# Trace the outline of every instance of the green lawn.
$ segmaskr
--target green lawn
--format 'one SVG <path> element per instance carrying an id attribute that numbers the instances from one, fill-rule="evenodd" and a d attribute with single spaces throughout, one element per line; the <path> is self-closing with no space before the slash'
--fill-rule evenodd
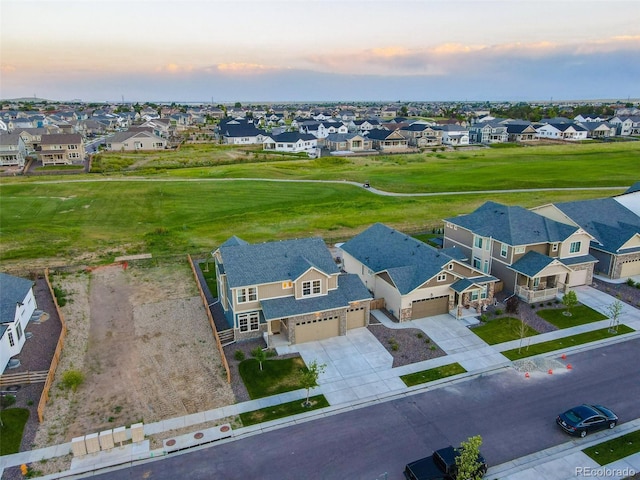
<path id="1" fill-rule="evenodd" d="M 239 365 L 239 371 L 242 379 L 252 400 L 302 388 L 300 382 L 299 373 L 301 369 L 306 370 L 306 366 L 300 357 L 284 359 L 269 359 L 263 362 L 263 370 L 260 370 L 258 361 L 252 358 L 242 361 Z"/>
<path id="2" fill-rule="evenodd" d="M 640 452 L 640 429 L 608 441 L 606 441 L 583 450 L 585 454 L 602 466 L 607 465 L 630 455 Z"/>
<path id="3" fill-rule="evenodd" d="M 0 427 L 0 455 L 6 455 L 19 452 L 24 427 L 29 417 L 29 410 L 21 408 L 9 408 L 0 412 L 4 427 Z"/>
<path id="4" fill-rule="evenodd" d="M 213 261 L 199 263 L 200 267 L 208 287 L 213 297 L 217 297 L 217 284 L 215 270 L 215 265 Z"/>
<path id="5" fill-rule="evenodd" d="M 510 317 L 502 317 L 504 318 L 493 319 L 480 326 L 474 327 L 470 330 L 477 335 L 483 340 L 490 345 L 497 344 L 521 338 L 522 334 L 526 337 L 537 335 L 537 331 L 528 325 L 524 324 L 518 319 Z"/>
<path id="6" fill-rule="evenodd" d="M 329 403 L 323 395 L 309 397 L 311 404 L 310 408 L 303 405 L 306 399 L 303 399 L 294 401 L 240 414 L 240 417 L 244 426 L 248 426 L 290 416 L 299 414 L 318 409 L 328 407 Z"/>
<path id="7" fill-rule="evenodd" d="M 459 363 L 453 363 L 451 364 L 405 375 L 400 377 L 407 386 L 409 387 L 433 381 L 466 372 L 466 371 Z"/>
<path id="8" fill-rule="evenodd" d="M 539 354 L 560 350 L 579 345 L 609 338 L 617 335 L 608 332 L 608 328 L 605 328 L 593 331 L 562 338 L 561 339 L 549 341 L 531 345 L 527 348 L 524 346 L 518 354 L 518 348 L 502 352 L 501 353 L 510 360 L 516 360 Z M 635 330 L 625 325 L 618 326 L 618 334 L 632 333 Z"/>
<path id="9" fill-rule="evenodd" d="M 607 319 L 608 317 L 584 305 L 579 305 L 571 309 L 571 316 L 563 315 L 567 310 L 566 308 L 558 309 L 554 309 L 540 310 L 536 312 L 539 316 L 548 322 L 561 329 L 567 328 L 599 321 Z"/>

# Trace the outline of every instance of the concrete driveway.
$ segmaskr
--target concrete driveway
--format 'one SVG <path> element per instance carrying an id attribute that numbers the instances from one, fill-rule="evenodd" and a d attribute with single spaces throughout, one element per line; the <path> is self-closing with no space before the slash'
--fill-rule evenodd
<path id="1" fill-rule="evenodd" d="M 608 307 L 614 303 L 617 299 L 615 297 L 589 286 L 581 286 L 572 288 L 577 294 L 579 302 L 605 315 L 609 316 Z M 619 321 L 625 324 L 636 330 L 640 330 L 640 310 L 623 302 L 623 309 Z"/>

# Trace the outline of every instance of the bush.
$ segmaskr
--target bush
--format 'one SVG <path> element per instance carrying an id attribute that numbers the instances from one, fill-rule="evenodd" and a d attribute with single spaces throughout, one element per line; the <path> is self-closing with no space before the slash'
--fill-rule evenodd
<path id="1" fill-rule="evenodd" d="M 480 320 L 483 322 L 487 322 L 488 318 L 487 315 L 483 314 L 480 316 Z"/>
<path id="2" fill-rule="evenodd" d="M 498 316 L 503 314 L 503 311 L 500 309 L 496 309 L 495 311 L 495 315 Z"/>
<path id="3" fill-rule="evenodd" d="M 62 378 L 62 384 L 66 389 L 70 389 L 75 392 L 80 385 L 84 382 L 84 374 L 77 370 L 68 370 L 63 373 Z"/>
<path id="4" fill-rule="evenodd" d="M 4 395 L 0 397 L 1 399 L 1 404 L 2 408 L 6 408 L 12 406 L 16 401 L 16 397 L 13 395 L 7 394 L 9 395 Z"/>
<path id="5" fill-rule="evenodd" d="M 634 287 L 635 285 L 635 283 L 633 279 L 631 278 L 629 278 L 626 282 L 628 286 Z"/>
<path id="6" fill-rule="evenodd" d="M 65 306 L 67 302 L 66 298 L 67 294 L 64 290 L 54 285 L 53 289 L 58 305 L 61 307 Z"/>
<path id="7" fill-rule="evenodd" d="M 424 336 L 425 335 L 421 332 L 418 332 L 416 335 L 417 338 L 422 339 Z"/>
<path id="8" fill-rule="evenodd" d="M 238 361 L 242 361 L 245 359 L 245 355 L 243 351 L 239 350 L 236 350 L 234 354 L 234 358 Z"/>

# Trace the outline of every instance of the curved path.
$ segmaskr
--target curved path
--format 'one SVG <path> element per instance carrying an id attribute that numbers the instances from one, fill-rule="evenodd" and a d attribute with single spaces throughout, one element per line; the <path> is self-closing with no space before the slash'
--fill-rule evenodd
<path id="1" fill-rule="evenodd" d="M 120 178 L 107 177 L 107 178 L 59 180 L 48 180 L 18 183 L 11 183 L 11 185 L 42 184 L 79 183 L 104 182 L 216 182 L 243 181 L 282 182 L 303 183 L 320 183 L 350 185 L 363 188 L 362 183 L 344 180 L 317 180 L 295 179 L 243 178 L 174 178 L 124 177 Z M 561 187 L 518 189 L 488 190 L 460 191 L 427 192 L 419 193 L 402 193 L 386 191 L 371 187 L 365 189 L 375 195 L 401 197 L 422 197 L 452 195 L 495 194 L 508 193 L 519 193 L 553 191 L 581 191 L 616 190 L 625 189 L 630 186 L 626 186 L 602 187 Z"/>

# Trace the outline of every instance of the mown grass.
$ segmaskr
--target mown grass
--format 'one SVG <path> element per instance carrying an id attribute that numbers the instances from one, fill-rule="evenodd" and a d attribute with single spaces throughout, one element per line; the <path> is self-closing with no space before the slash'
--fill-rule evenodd
<path id="1" fill-rule="evenodd" d="M 584 305 L 579 305 L 570 309 L 571 316 L 565 315 L 567 308 L 559 309 L 540 310 L 536 312 L 538 316 L 555 326 L 561 329 L 568 328 L 576 326 L 595 322 L 607 319 L 608 317 Z"/>
<path id="2" fill-rule="evenodd" d="M 634 454 L 640 452 L 640 430 L 638 430 L 584 449 L 582 451 L 601 466 L 607 465 L 621 459 Z"/>
<path id="3" fill-rule="evenodd" d="M 249 394 L 252 399 L 261 398 L 302 388 L 300 381 L 300 371 L 307 368 L 300 356 L 286 359 L 269 359 L 261 363 L 264 369 L 260 370 L 259 363 L 256 359 L 251 358 L 243 361 L 239 364 L 239 372 Z"/>
<path id="4" fill-rule="evenodd" d="M 2 422 L 4 426 L 0 427 L 0 455 L 6 455 L 19 452 L 21 442 L 24 428 L 29 416 L 29 410 L 21 408 L 10 408 L 0 412 Z"/>
<path id="5" fill-rule="evenodd" d="M 517 348 L 501 352 L 506 357 L 511 360 L 517 360 L 531 356 L 560 350 L 579 345 L 610 338 L 621 334 L 630 333 L 636 330 L 624 325 L 619 325 L 617 334 L 609 332 L 608 328 L 605 328 L 593 331 L 566 337 L 559 339 L 540 343 L 521 348 L 519 353 Z"/>
<path id="6" fill-rule="evenodd" d="M 244 426 L 248 426 L 290 416 L 295 415 L 322 408 L 328 407 L 329 403 L 323 395 L 309 397 L 310 406 L 304 406 L 305 399 L 298 400 L 239 414 Z"/>
<path id="7" fill-rule="evenodd" d="M 453 363 L 451 364 L 442 366 L 401 376 L 401 380 L 409 387 L 433 381 L 466 372 L 466 370 L 459 363 Z"/>
<path id="8" fill-rule="evenodd" d="M 490 345 L 492 345 L 519 339 L 521 338 L 521 333 L 524 333 L 524 337 L 533 336 L 539 334 L 536 330 L 525 324 L 520 319 L 509 317 L 502 317 L 504 318 L 492 319 L 482 325 L 472 328 L 471 331 L 480 337 L 484 341 Z"/>

